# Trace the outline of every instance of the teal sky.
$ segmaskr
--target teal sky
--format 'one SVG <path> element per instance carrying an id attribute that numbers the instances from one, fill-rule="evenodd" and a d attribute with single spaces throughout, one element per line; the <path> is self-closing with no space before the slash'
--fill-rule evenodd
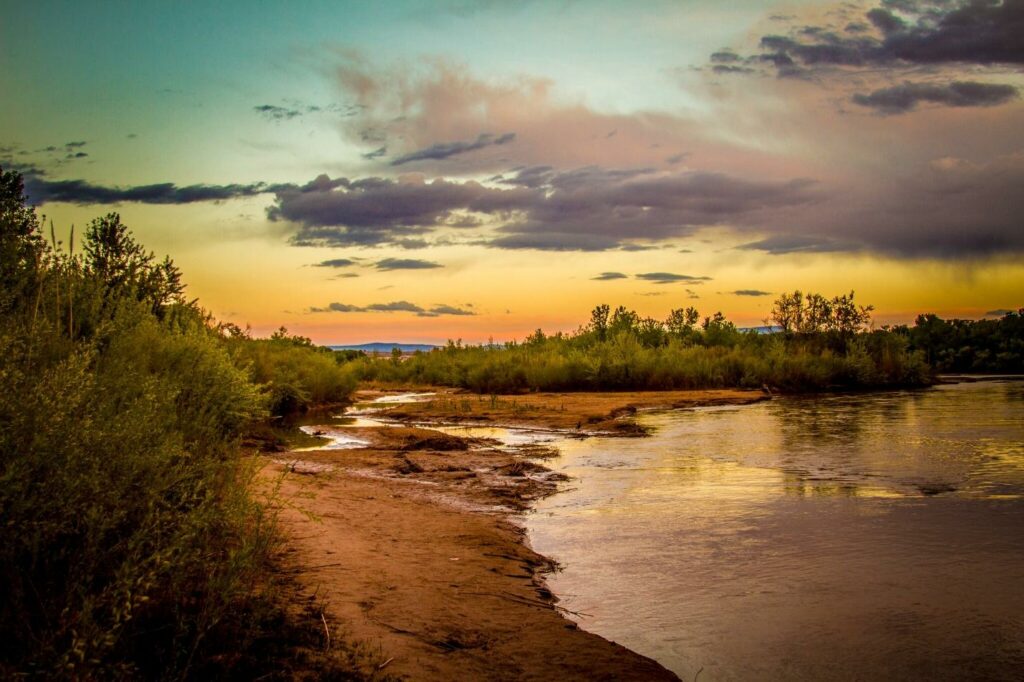
<path id="1" fill-rule="evenodd" d="M 834 294 L 854 288 L 879 309 L 878 321 L 905 321 L 923 310 L 974 317 L 1019 306 L 1023 282 L 1019 187 L 1024 180 L 1024 108 L 1020 99 L 1024 2 L 942 3 L 930 0 L 839 2 L 451 2 L 9 3 L 1 29 L 0 165 L 25 173 L 31 198 L 63 228 L 118 210 L 148 247 L 172 254 L 185 271 L 192 290 L 220 316 L 264 331 L 283 323 L 325 341 L 505 338 L 545 327 L 571 329 L 599 302 L 622 303 L 656 317 L 693 302 L 707 314 L 720 309 L 739 323 L 760 323 L 775 293 L 799 287 Z M 950 32 L 967 25 L 967 38 Z"/>

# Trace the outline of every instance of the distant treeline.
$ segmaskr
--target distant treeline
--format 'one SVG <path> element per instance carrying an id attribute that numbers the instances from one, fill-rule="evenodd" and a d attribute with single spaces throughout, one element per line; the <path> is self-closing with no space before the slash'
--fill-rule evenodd
<path id="1" fill-rule="evenodd" d="M 115 213 L 96 220 L 65 246 L 43 230 L 36 212 L 25 204 L 21 176 L 0 170 L 0 585 L 0 678 L 121 679 L 250 679 L 289 668 L 298 644 L 308 635 L 319 651 L 321 627 L 305 630 L 274 597 L 268 564 L 275 541 L 273 518 L 254 497 L 250 484 L 255 468 L 240 456 L 239 441 L 254 422 L 315 403 L 345 400 L 356 381 L 331 352 L 282 333 L 262 342 L 220 325 L 185 297 L 179 271 L 169 259 L 158 261 L 137 242 Z"/>
<path id="2" fill-rule="evenodd" d="M 589 322 L 574 333 L 547 335 L 539 329 L 522 342 L 473 346 L 450 341 L 446 348 L 387 361 L 356 360 L 361 378 L 384 382 L 448 385 L 489 393 L 541 390 L 651 390 L 738 387 L 775 389 L 789 392 L 928 385 L 933 374 L 922 353 L 913 351 L 906 335 L 884 330 L 868 330 L 871 308 L 856 305 L 853 293 L 828 299 L 816 294 L 793 293 L 781 296 L 772 311 L 773 322 L 784 331 L 772 335 L 740 330 L 719 313 L 702 318 L 695 308 L 672 310 L 664 321 L 642 316 L 625 308 L 595 307 Z"/>

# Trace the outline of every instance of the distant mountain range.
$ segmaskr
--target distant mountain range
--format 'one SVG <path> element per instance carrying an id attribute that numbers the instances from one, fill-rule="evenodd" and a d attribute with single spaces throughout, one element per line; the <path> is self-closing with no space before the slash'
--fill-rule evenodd
<path id="1" fill-rule="evenodd" d="M 743 332 L 752 331 L 761 334 L 768 334 L 782 332 L 782 327 L 773 325 L 765 326 L 742 327 L 737 330 Z"/>
<path id="2" fill-rule="evenodd" d="M 332 345 L 326 346 L 334 350 L 356 350 L 365 352 L 369 354 L 376 353 L 382 353 L 387 354 L 391 353 L 393 348 L 398 348 L 404 353 L 412 353 L 416 351 L 422 351 L 426 352 L 438 347 L 438 346 L 427 344 L 391 343 L 381 342 L 374 342 L 370 343 L 349 345 Z"/>

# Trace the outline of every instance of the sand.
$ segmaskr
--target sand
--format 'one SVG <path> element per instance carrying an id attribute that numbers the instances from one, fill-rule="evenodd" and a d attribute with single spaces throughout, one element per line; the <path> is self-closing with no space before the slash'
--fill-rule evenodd
<path id="1" fill-rule="evenodd" d="M 353 434 L 370 444 L 360 449 L 307 451 L 267 456 L 260 480 L 278 487 L 281 522 L 289 550 L 285 561 L 303 589 L 326 603 L 325 621 L 336 637 L 363 642 L 379 652 L 387 674 L 412 680 L 674 680 L 676 676 L 653 661 L 581 629 L 567 619 L 544 583 L 544 575 L 556 566 L 529 548 L 518 520 L 534 499 L 554 493 L 561 481 L 543 466 L 543 457 L 553 454 L 542 446 L 515 451 L 485 440 L 460 438 L 421 427 L 370 427 L 353 429 Z M 759 393 L 737 391 L 595 394 L 538 394 L 482 398 L 445 391 L 428 403 L 390 407 L 388 416 L 416 422 L 452 421 L 451 401 L 476 423 L 522 425 L 571 431 L 637 435 L 631 416 L 638 409 L 758 401 Z"/>

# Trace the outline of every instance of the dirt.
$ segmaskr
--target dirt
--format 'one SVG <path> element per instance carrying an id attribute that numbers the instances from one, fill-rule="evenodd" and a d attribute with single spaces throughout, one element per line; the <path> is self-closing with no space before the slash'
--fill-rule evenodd
<path id="1" fill-rule="evenodd" d="M 352 434 L 371 443 L 361 449 L 308 451 L 267 455 L 260 480 L 277 490 L 282 528 L 288 540 L 288 565 L 301 585 L 326 605 L 324 624 L 338 640 L 361 641 L 385 663 L 381 673 L 412 680 L 673 680 L 677 677 L 653 661 L 575 626 L 544 584 L 544 576 L 557 566 L 529 548 L 518 520 L 535 499 L 554 493 L 564 477 L 547 470 L 542 459 L 553 454 L 548 446 L 534 445 L 511 450 L 486 439 L 461 438 L 420 426 L 354 428 Z M 636 433 L 633 417 L 638 410 L 760 400 L 758 393 L 733 391 L 596 394 L 536 394 L 490 398 L 440 392 L 432 402 L 389 407 L 387 416 L 417 422 L 454 421 L 446 406 L 469 401 L 471 408 L 455 413 L 489 425 L 516 425 L 594 433 Z"/>
<path id="2" fill-rule="evenodd" d="M 768 395 L 758 391 L 728 389 L 691 391 L 581 393 L 532 393 L 517 395 L 480 395 L 453 389 L 433 389 L 435 395 L 421 402 L 383 406 L 382 416 L 407 421 L 458 423 L 489 425 L 496 424 L 622 435 L 644 435 L 631 418 L 639 411 L 666 409 L 680 409 L 723 404 L 743 404 L 768 399 Z M 379 391 L 360 391 L 355 397 L 356 402 L 370 400 L 385 393 Z"/>

